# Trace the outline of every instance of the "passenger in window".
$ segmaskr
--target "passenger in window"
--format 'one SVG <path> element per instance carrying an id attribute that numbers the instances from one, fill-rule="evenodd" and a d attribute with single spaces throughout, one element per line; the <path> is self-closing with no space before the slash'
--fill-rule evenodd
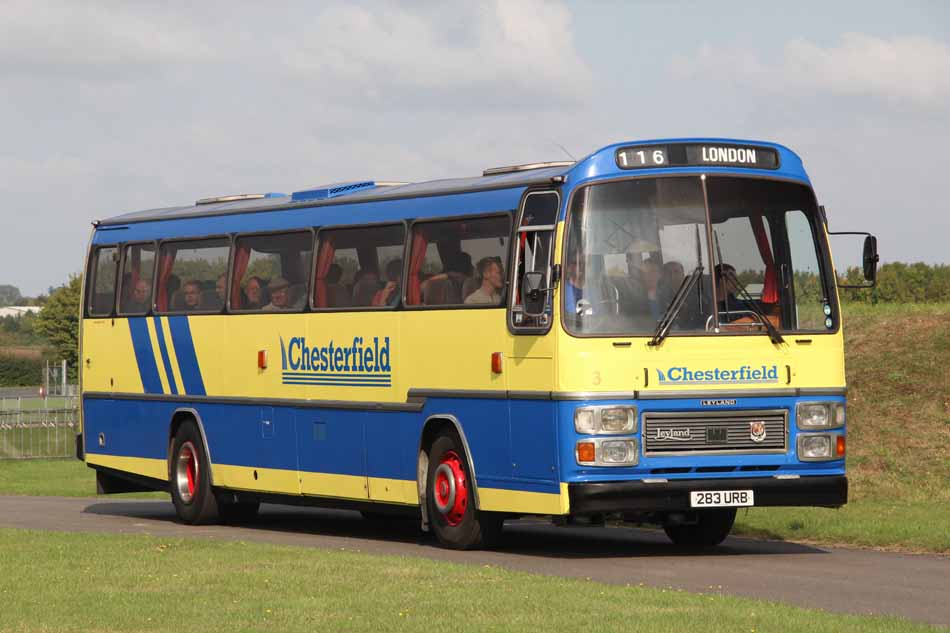
<path id="1" fill-rule="evenodd" d="M 581 251 L 570 252 L 566 263 L 564 291 L 567 315 L 578 320 L 582 318 L 605 315 L 617 312 L 620 304 L 619 293 L 608 281 L 604 272 L 602 261 L 597 266 L 589 266 L 593 270 L 589 271 L 587 259 Z"/>
<path id="2" fill-rule="evenodd" d="M 466 279 L 471 276 L 472 271 L 471 256 L 464 252 L 458 252 L 448 260 L 445 266 L 445 272 L 434 275 L 423 282 L 421 287 L 423 303 L 427 305 L 450 305 L 462 303 L 462 289 Z"/>
<path id="3" fill-rule="evenodd" d="M 130 313 L 140 313 L 147 312 L 149 307 L 148 302 L 151 287 L 149 281 L 143 279 L 139 279 L 134 286 L 130 297 L 125 307 L 124 311 Z"/>
<path id="4" fill-rule="evenodd" d="M 183 294 L 184 304 L 182 309 L 186 311 L 195 311 L 201 309 L 201 290 L 200 283 L 195 280 L 188 280 L 183 287 Z"/>
<path id="5" fill-rule="evenodd" d="M 290 282 L 282 277 L 274 277 L 267 286 L 267 291 L 270 295 L 270 302 L 263 309 L 269 312 L 279 312 L 291 309 L 290 300 Z"/>
<path id="6" fill-rule="evenodd" d="M 227 282 L 227 274 L 221 274 L 216 281 L 215 289 L 218 305 L 218 307 L 222 307 L 226 304 Z"/>
<path id="7" fill-rule="evenodd" d="M 380 288 L 379 275 L 375 269 L 363 268 L 357 272 L 353 289 L 353 306 L 370 306 L 376 293 Z"/>
<path id="8" fill-rule="evenodd" d="M 351 302 L 350 294 L 344 286 L 340 283 L 343 273 L 343 268 L 339 265 L 335 263 L 330 265 L 326 276 L 328 307 L 348 307 Z"/>
<path id="9" fill-rule="evenodd" d="M 640 278 L 643 284 L 644 300 L 647 311 L 653 320 L 659 320 L 662 316 L 664 308 L 661 304 L 658 294 L 658 290 L 661 273 L 660 267 L 656 261 L 651 258 L 643 261 L 640 266 Z"/>
<path id="10" fill-rule="evenodd" d="M 481 282 L 481 286 L 465 299 L 464 304 L 499 305 L 502 300 L 501 292 L 504 285 L 504 274 L 500 258 L 494 257 L 485 257 L 478 262 L 477 269 Z"/>
<path id="11" fill-rule="evenodd" d="M 716 294 L 722 321 L 731 321 L 745 317 L 749 317 L 752 313 L 749 303 L 736 296 L 738 289 L 735 283 L 736 275 L 735 269 L 732 265 L 725 263 L 715 265 L 716 285 Z"/>
<path id="12" fill-rule="evenodd" d="M 269 282 L 267 288 L 271 298 L 270 303 L 264 306 L 263 310 L 268 311 L 286 311 L 292 309 L 290 302 L 289 282 L 282 277 L 276 277 Z"/>
<path id="13" fill-rule="evenodd" d="M 247 309 L 261 309 L 268 303 L 265 299 L 264 292 L 265 283 L 259 276 L 252 276 L 247 282 L 244 289 L 245 299 L 243 307 Z"/>
<path id="14" fill-rule="evenodd" d="M 375 294 L 372 301 L 372 306 L 394 306 L 398 304 L 401 293 L 400 283 L 403 265 L 401 259 L 393 259 L 386 266 L 386 276 L 387 280 L 386 285 Z"/>

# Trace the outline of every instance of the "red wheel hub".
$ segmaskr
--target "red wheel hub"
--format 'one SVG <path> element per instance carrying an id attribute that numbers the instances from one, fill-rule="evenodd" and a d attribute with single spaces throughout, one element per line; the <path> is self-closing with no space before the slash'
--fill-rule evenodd
<path id="1" fill-rule="evenodd" d="M 434 499 L 436 507 L 448 525 L 455 526 L 460 524 L 464 516 L 467 505 L 467 488 L 466 477 L 462 461 L 455 451 L 447 451 L 443 457 L 436 471 L 434 483 Z"/>

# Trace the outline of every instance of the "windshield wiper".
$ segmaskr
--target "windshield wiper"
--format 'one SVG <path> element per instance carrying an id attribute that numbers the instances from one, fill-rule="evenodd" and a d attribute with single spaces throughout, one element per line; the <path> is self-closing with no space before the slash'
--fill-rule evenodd
<path id="1" fill-rule="evenodd" d="M 647 344 L 651 346 L 657 346 L 661 344 L 668 334 L 674 320 L 682 307 L 686 303 L 686 298 L 692 288 L 701 276 L 704 269 L 702 265 L 698 265 L 688 277 L 684 278 L 659 321 L 652 340 Z"/>
<path id="2" fill-rule="evenodd" d="M 779 344 L 784 343 L 784 339 L 780 333 L 771 322 L 748 292 L 733 270 L 723 267 L 725 273 L 733 283 L 738 291 L 739 296 L 746 304 L 748 308 L 759 320 L 765 328 L 773 344 Z"/>

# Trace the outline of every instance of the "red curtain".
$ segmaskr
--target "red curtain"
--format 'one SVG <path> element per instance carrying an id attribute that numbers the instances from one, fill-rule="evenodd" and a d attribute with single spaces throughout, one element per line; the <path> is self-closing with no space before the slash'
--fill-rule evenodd
<path id="1" fill-rule="evenodd" d="M 321 240 L 320 247 L 317 258 L 316 269 L 316 281 L 314 291 L 314 303 L 315 307 L 323 308 L 328 307 L 328 292 L 326 278 L 334 259 L 335 249 L 332 235 Z"/>
<path id="2" fill-rule="evenodd" d="M 171 276 L 176 254 L 176 250 L 174 246 L 169 246 L 162 249 L 159 264 L 159 273 L 158 294 L 156 303 L 158 310 L 163 312 L 168 310 L 169 302 L 169 298 L 167 290 L 167 282 Z"/>
<path id="3" fill-rule="evenodd" d="M 235 250 L 231 294 L 231 307 L 237 309 L 241 309 L 241 299 L 242 299 L 240 282 L 247 270 L 250 256 L 250 245 L 246 244 L 239 244 Z"/>
<path id="4" fill-rule="evenodd" d="M 421 304 L 421 284 L 420 275 L 425 258 L 428 242 L 425 234 L 422 229 L 416 229 L 413 235 L 410 258 L 410 263 L 408 276 L 407 295 L 407 303 L 410 305 L 417 305 Z"/>
<path id="5" fill-rule="evenodd" d="M 759 214 L 750 217 L 752 228 L 760 254 L 765 265 L 765 276 L 764 285 L 761 297 L 762 302 L 773 304 L 778 302 L 778 285 L 773 255 L 768 240 L 762 216 L 763 215 Z"/>

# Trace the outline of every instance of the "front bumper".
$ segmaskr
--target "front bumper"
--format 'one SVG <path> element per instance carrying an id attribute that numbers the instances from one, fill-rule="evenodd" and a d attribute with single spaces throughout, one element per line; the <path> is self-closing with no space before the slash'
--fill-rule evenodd
<path id="1" fill-rule="evenodd" d="M 795 479 L 780 479 L 769 477 L 726 479 L 708 479 L 672 480 L 667 482 L 645 483 L 638 481 L 594 483 L 573 483 L 568 485 L 571 513 L 576 515 L 623 512 L 657 512 L 690 510 L 690 492 L 708 490 L 754 490 L 755 506 L 795 506 L 840 507 L 847 502 L 848 484 L 846 475 L 836 476 L 805 476 Z"/>

